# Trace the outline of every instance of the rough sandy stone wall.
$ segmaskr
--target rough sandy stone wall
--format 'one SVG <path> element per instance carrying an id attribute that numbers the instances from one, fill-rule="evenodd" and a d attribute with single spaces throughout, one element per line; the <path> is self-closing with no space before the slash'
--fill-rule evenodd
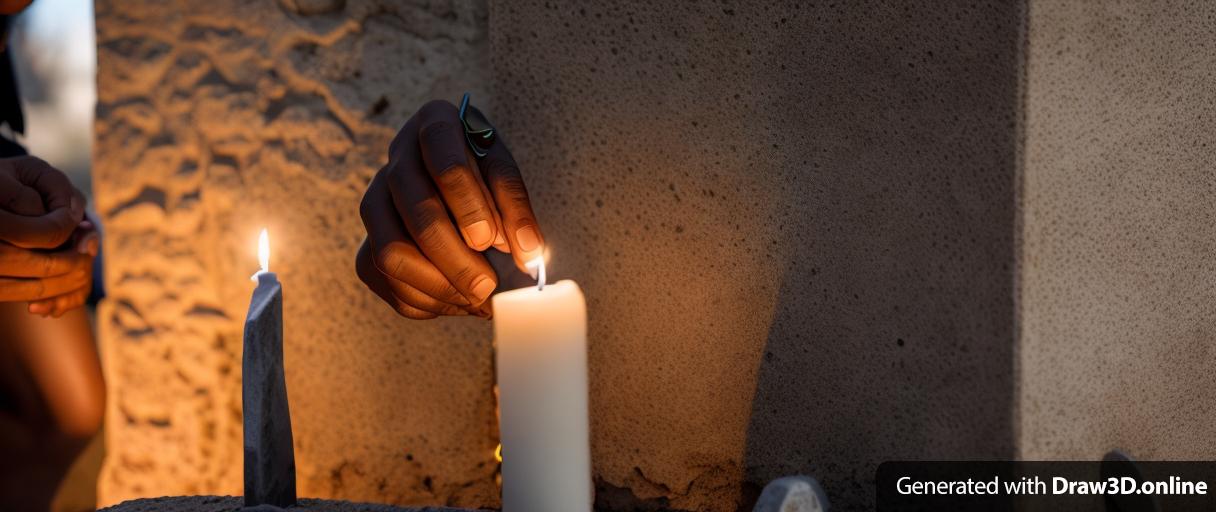
<path id="1" fill-rule="evenodd" d="M 96 177 L 98 207 L 107 221 L 108 299 L 98 316 L 112 393 L 107 428 L 110 453 L 101 488 L 104 502 L 145 495 L 240 491 L 238 352 L 256 229 L 269 224 L 287 294 L 289 385 L 293 398 L 302 494 L 391 503 L 495 504 L 489 324 L 469 319 L 399 321 L 356 282 L 349 261 L 361 234 L 354 207 L 397 124 L 424 100 L 473 89 L 511 143 L 526 175 L 553 252 L 552 274 L 579 280 L 590 307 L 593 451 L 600 508 L 733 511 L 771 477 L 800 472 L 819 475 L 841 510 L 867 510 L 875 464 L 890 458 L 1095 458 L 1114 446 L 1145 458 L 1211 458 L 1207 408 L 1192 391 L 1213 384 L 1209 360 L 1213 296 L 1208 133 L 1212 133 L 1210 7 L 1122 2 L 1087 5 L 1051 0 L 968 5 L 933 2 L 763 2 L 738 5 L 609 1 L 582 6 L 536 1 L 465 4 L 298 0 L 258 3 L 99 2 L 100 78 Z"/>
<path id="2" fill-rule="evenodd" d="M 841 510 L 871 510 L 873 470 L 882 459 L 1006 458 L 1013 454 L 1014 245 L 1021 8 L 1015 1 L 972 4 L 945 2 L 692 2 L 604 1 L 578 6 L 536 0 L 491 5 L 491 40 L 499 123 L 525 171 L 553 252 L 552 272 L 580 280 L 589 306 L 593 454 L 601 506 L 619 510 L 660 508 L 729 511 L 771 478 L 800 471 L 818 475 Z"/>
<path id="3" fill-rule="evenodd" d="M 1213 100 L 1216 41 L 1211 36 L 1216 6 L 1210 3 L 1117 1 L 1095 3 L 1037 0 L 1030 3 L 1027 83 L 1024 247 L 1021 363 L 1022 377 L 1020 445 L 1023 457 L 1035 459 L 1094 459 L 1117 447 L 1141 459 L 1188 460 L 1216 458 L 1210 391 L 1216 384 L 1213 368 L 1216 308 L 1216 175 L 1211 167 L 1216 140 L 1216 104 Z"/>
<path id="4" fill-rule="evenodd" d="M 105 281 L 110 294 L 97 315 L 110 394 L 106 433 L 108 455 L 99 488 L 102 505 L 134 497 L 181 494 L 237 494 L 241 492 L 240 334 L 250 292 L 257 230 L 267 225 L 273 242 L 272 266 L 285 284 L 286 360 L 301 495 L 387 503 L 443 503 L 467 506 L 496 505 L 493 408 L 489 323 L 462 319 L 420 323 L 401 320 L 358 284 L 352 259 L 362 235 L 356 208 L 367 180 L 381 164 L 394 131 L 419 104 L 432 97 L 457 99 L 466 88 L 488 103 L 484 80 L 487 12 L 483 2 L 416 2 L 340 0 L 228 1 L 107 0 L 97 2 L 99 93 L 94 169 L 96 204 L 107 228 Z"/>

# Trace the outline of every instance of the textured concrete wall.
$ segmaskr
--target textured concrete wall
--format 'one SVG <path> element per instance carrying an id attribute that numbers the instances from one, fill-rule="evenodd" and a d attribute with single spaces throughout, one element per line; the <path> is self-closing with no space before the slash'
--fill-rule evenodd
<path id="1" fill-rule="evenodd" d="M 485 98 L 486 8 L 483 2 L 426 2 L 307 0 L 277 2 L 122 0 L 97 2 L 99 64 L 95 172 L 96 206 L 107 226 L 105 281 L 111 293 L 97 315 L 110 396 L 106 430 L 108 455 L 99 488 L 102 505 L 132 497 L 171 494 L 235 494 L 241 492 L 240 329 L 252 288 L 257 230 L 270 227 L 274 266 L 285 286 L 287 379 L 294 425 L 300 495 L 392 503 L 496 504 L 490 324 L 473 321 L 405 322 L 362 288 L 353 271 L 353 255 L 363 235 L 356 208 L 368 179 L 383 162 L 391 135 L 417 106 L 432 97 L 455 98 L 466 88 Z"/>
<path id="2" fill-rule="evenodd" d="M 1211 172 L 1216 135 L 1216 102 L 1213 93 L 1216 41 L 1211 38 L 1216 6 L 1204 2 L 1074 2 L 1063 0 L 1035 0 L 1030 3 L 1027 85 L 1022 291 L 1021 394 L 1021 452 L 1024 457 L 1093 459 L 1116 446 L 1145 459 L 1210 459 L 1216 456 L 1212 424 L 1213 405 L 1206 392 L 1215 386 L 1212 318 L 1216 317 L 1216 176 Z"/>
<path id="3" fill-rule="evenodd" d="M 1021 7 L 1012 1 L 972 5 L 935 2 L 755 2 L 743 4 L 610 1 L 575 7 L 536 1 L 495 3 L 491 9 L 491 45 L 499 108 L 493 113 L 524 169 L 553 253 L 553 272 L 580 280 L 589 302 L 593 457 L 601 505 L 622 510 L 641 504 L 688 510 L 730 511 L 771 477 L 797 472 L 817 473 L 842 509 L 869 509 L 875 465 L 892 458 L 999 458 L 1013 456 L 1014 243 Z"/>

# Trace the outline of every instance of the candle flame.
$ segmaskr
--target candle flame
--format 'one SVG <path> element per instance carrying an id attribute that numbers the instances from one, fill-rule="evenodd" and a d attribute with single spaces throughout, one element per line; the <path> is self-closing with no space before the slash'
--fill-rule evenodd
<path id="1" fill-rule="evenodd" d="M 270 251 L 268 234 L 268 230 L 264 228 L 260 233 L 258 243 L 258 258 L 260 267 L 260 271 L 251 276 L 251 280 L 257 281 L 257 275 L 264 272 L 269 272 L 269 263 Z"/>
<path id="2" fill-rule="evenodd" d="M 496 447 L 494 453 L 495 460 L 498 464 L 498 467 L 495 472 L 496 485 L 501 486 L 501 465 L 503 461 L 502 454 L 502 445 L 500 441 Z M 496 383 L 492 388 L 495 401 L 495 411 L 497 423 L 501 424 L 501 409 L 499 405 L 499 388 Z"/>
<path id="3" fill-rule="evenodd" d="M 260 233 L 258 244 L 258 253 L 259 263 L 262 271 L 269 271 L 269 265 L 270 251 L 268 234 L 268 230 L 264 228 Z"/>
<path id="4" fill-rule="evenodd" d="M 543 255 L 541 255 L 526 263 L 525 265 L 530 271 L 533 278 L 537 279 L 537 287 L 538 291 L 542 291 L 546 283 L 545 259 Z"/>

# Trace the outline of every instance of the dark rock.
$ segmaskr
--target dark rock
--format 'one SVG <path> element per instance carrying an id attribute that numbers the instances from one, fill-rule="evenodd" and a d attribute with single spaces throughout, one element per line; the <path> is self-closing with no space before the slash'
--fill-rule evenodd
<path id="1" fill-rule="evenodd" d="M 231 512 L 287 510 L 302 510 L 328 512 L 476 512 L 470 509 L 461 509 L 442 507 L 399 507 L 387 505 L 316 499 L 300 499 L 295 506 L 284 509 L 268 506 L 242 508 L 243 502 L 241 497 L 229 496 L 186 496 L 182 497 L 165 497 L 131 500 L 101 510 L 100 512 Z"/>
<path id="2" fill-rule="evenodd" d="M 284 9 L 302 15 L 315 15 L 326 14 L 340 11 L 345 8 L 346 0 L 281 0 L 280 2 Z"/>

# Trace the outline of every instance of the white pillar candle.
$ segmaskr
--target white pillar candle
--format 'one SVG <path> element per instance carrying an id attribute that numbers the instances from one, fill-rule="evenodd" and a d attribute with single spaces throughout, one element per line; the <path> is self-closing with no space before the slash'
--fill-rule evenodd
<path id="1" fill-rule="evenodd" d="M 589 438 L 586 319 L 586 309 L 583 295 L 576 282 L 565 280 L 545 287 L 542 260 L 539 264 L 540 285 L 501 293 L 493 297 L 494 324 L 502 451 L 502 490 L 503 512 L 589 512 L 593 507 Z"/>

